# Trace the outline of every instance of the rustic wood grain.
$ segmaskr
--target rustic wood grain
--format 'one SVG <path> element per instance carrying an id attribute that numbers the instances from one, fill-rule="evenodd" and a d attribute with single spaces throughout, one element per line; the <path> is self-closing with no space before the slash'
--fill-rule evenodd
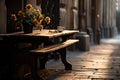
<path id="1" fill-rule="evenodd" d="M 62 48 L 68 47 L 69 46 L 73 44 L 78 42 L 80 40 L 75 39 L 77 40 L 73 39 L 70 39 L 64 42 L 53 45 L 48 46 L 43 48 L 39 48 L 34 50 L 31 50 L 32 53 L 37 53 L 38 54 L 43 53 L 47 53 L 58 50 Z"/>

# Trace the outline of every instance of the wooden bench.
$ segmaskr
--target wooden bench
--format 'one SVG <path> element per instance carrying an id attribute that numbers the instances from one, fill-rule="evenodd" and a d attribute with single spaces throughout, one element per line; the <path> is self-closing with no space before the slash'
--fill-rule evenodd
<path id="1" fill-rule="evenodd" d="M 62 42 L 48 46 L 44 47 L 45 48 L 40 48 L 32 50 L 30 50 L 30 54 L 34 55 L 35 56 L 37 57 L 35 58 L 40 58 L 40 59 L 39 64 L 40 64 L 39 69 L 45 69 L 45 63 L 47 62 L 48 54 L 55 51 L 59 52 L 61 57 L 61 61 L 62 61 L 65 67 L 65 70 L 72 70 L 72 65 L 71 64 L 67 62 L 66 57 L 66 48 L 73 44 L 77 43 L 78 42 L 80 41 L 76 39 L 68 39 L 70 40 L 66 40 L 65 42 Z M 36 66 L 39 66 L 37 64 L 36 62 Z M 43 57 L 41 58 L 39 57 Z"/>
<path id="2" fill-rule="evenodd" d="M 48 53 L 58 50 L 62 48 L 65 48 L 79 41 L 80 40 L 74 39 L 71 39 L 67 40 L 67 41 L 56 44 L 52 45 L 42 48 L 40 48 L 33 50 L 29 51 L 32 52 L 34 54 L 39 54 Z"/>
<path id="3" fill-rule="evenodd" d="M 68 61 L 67 63 L 66 56 L 66 48 L 73 44 L 77 43 L 78 42 L 80 41 L 76 39 L 69 39 L 64 42 L 62 42 L 55 44 L 47 46 L 46 46 L 43 48 L 39 48 L 32 50 L 30 50 L 30 54 L 33 55 L 34 59 L 34 61 L 31 66 L 32 71 L 31 69 L 32 73 L 31 71 L 32 75 L 36 75 L 36 74 L 38 70 L 38 66 L 39 66 L 39 70 L 44 70 L 45 68 L 45 64 L 48 60 L 48 54 L 55 51 L 59 52 L 61 57 L 61 60 L 65 67 L 65 70 L 72 70 L 72 66 Z"/>

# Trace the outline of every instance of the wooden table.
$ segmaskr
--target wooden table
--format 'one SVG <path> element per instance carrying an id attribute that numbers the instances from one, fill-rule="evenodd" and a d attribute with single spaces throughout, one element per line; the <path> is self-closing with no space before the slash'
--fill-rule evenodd
<path id="1" fill-rule="evenodd" d="M 38 48 L 41 43 L 48 44 L 46 45 L 50 45 L 52 44 L 48 42 L 51 42 L 48 40 L 59 38 L 61 38 L 61 41 L 59 42 L 63 42 L 67 40 L 67 38 L 68 40 L 70 36 L 75 35 L 73 34 L 80 32 L 76 30 L 65 30 L 61 32 L 58 32 L 54 30 L 48 31 L 50 30 L 44 30 L 40 31 L 38 30 L 34 30 L 33 33 L 25 34 L 23 32 L 19 32 L 6 34 L 0 34 L 0 44 L 9 46 L 9 47 L 13 46 L 14 49 L 16 46 L 16 44 L 21 43 L 31 43 L 32 45 L 32 49 L 34 49 Z M 66 71 L 67 70 L 71 70 L 71 64 L 67 62 L 66 57 L 66 49 L 64 49 L 59 53 L 61 53 L 61 57 L 62 61 L 65 66 Z M 33 63 L 31 63 L 34 68 L 35 69 L 37 69 L 37 59 L 35 59 Z M 42 66 L 38 69 L 44 69 L 45 67 L 45 65 L 40 65 Z M 33 66 L 33 64 L 34 64 L 36 65 Z M 12 51 L 15 52 L 17 51 Z M 41 61 L 43 62 L 42 59 Z M 35 71 L 37 70 L 33 70 Z M 45 59 L 44 60 L 45 62 Z"/>
<path id="2" fill-rule="evenodd" d="M 39 44 L 36 42 L 40 42 L 38 43 L 48 41 L 48 39 L 58 38 L 59 37 L 63 38 L 63 40 L 65 40 L 69 38 L 69 36 L 75 35 L 73 34 L 80 32 L 77 30 L 65 30 L 61 32 L 53 32 L 55 31 L 49 32 L 50 31 L 46 29 L 41 31 L 38 30 L 34 30 L 33 33 L 25 34 L 22 32 L 18 32 L 6 34 L 0 34 L 0 42 L 3 43 L 1 42 L 14 43 L 22 43 L 23 42 L 37 44 L 35 43 Z"/>

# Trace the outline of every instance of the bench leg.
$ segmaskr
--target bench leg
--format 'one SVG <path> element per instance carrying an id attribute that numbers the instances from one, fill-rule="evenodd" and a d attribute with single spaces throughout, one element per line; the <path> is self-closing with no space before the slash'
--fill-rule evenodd
<path id="1" fill-rule="evenodd" d="M 68 61 L 67 63 L 66 56 L 66 48 L 62 48 L 64 49 L 60 49 L 59 52 L 61 56 L 61 59 L 65 67 L 65 70 L 72 70 L 72 66 Z"/>
<path id="2" fill-rule="evenodd" d="M 39 65 L 40 63 L 39 68 L 41 70 L 45 69 L 45 65 L 48 60 L 48 54 L 46 54 L 42 55 L 39 59 Z"/>
<path id="3" fill-rule="evenodd" d="M 37 73 L 38 67 L 38 56 L 34 56 L 32 64 L 30 64 L 31 66 L 31 76 L 33 79 L 34 80 L 43 80 L 40 76 L 39 77 Z"/>

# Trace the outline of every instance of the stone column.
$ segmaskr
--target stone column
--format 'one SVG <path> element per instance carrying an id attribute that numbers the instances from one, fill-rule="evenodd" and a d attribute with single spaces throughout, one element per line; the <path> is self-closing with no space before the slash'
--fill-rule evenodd
<path id="1" fill-rule="evenodd" d="M 109 0 L 108 5 L 109 3 L 108 8 L 108 29 L 109 33 L 108 38 L 112 37 L 111 33 L 112 35 L 112 30 L 111 21 L 112 15 L 111 17 L 112 12 L 111 11 L 111 7 L 113 7 L 113 4 L 112 6 L 113 3 L 111 5 L 112 0 Z"/>
<path id="2" fill-rule="evenodd" d="M 113 33 L 113 37 L 117 35 L 118 34 L 116 24 L 116 0 L 112 0 L 113 5 L 112 8 L 112 21 L 113 31 L 112 35 Z"/>
<path id="3" fill-rule="evenodd" d="M 60 8 L 60 26 L 62 26 L 66 28 L 67 25 L 66 24 L 67 21 L 66 16 L 67 14 L 65 13 L 67 13 L 65 8 Z"/>
<path id="4" fill-rule="evenodd" d="M 66 14 L 67 16 L 66 3 L 68 1 L 65 0 L 60 0 L 60 26 L 64 26 L 66 30 L 67 24 L 67 17 Z"/>
<path id="5" fill-rule="evenodd" d="M 79 50 L 85 51 L 89 51 L 90 47 L 89 41 L 90 43 L 89 35 L 85 32 L 86 30 L 85 31 L 87 24 L 87 20 L 86 22 L 87 15 L 86 11 L 87 13 L 87 0 L 78 0 L 78 30 L 79 28 L 80 32 L 74 36 L 74 38 L 75 38 L 79 39 L 79 43 L 75 45 L 75 48 Z M 89 16 L 89 13 L 88 14 Z M 83 47 L 80 47 L 81 46 Z"/>
<path id="6" fill-rule="evenodd" d="M 106 38 L 107 34 L 107 0 L 104 0 L 103 3 L 103 21 L 104 33 L 104 38 Z"/>
<path id="7" fill-rule="evenodd" d="M 0 0 L 0 17 L 1 15 L 0 22 L 0 33 L 6 33 L 6 24 L 7 24 L 6 20 L 7 16 L 6 17 L 7 14 L 6 9 L 5 0 Z"/>
<path id="8" fill-rule="evenodd" d="M 103 20 L 104 22 L 103 17 L 103 7 L 104 3 L 103 5 L 103 0 L 101 0 L 101 5 L 100 16 L 101 16 L 100 19 L 100 24 L 99 24 L 101 32 L 101 38 L 104 38 L 104 31 Z"/>
<path id="9" fill-rule="evenodd" d="M 112 29 L 113 31 L 112 20 L 112 9 L 113 5 L 112 0 L 110 0 L 110 24 L 109 22 L 110 26 L 110 30 L 109 28 L 110 32 L 110 38 L 114 37 L 113 36 L 113 34 L 112 36 L 113 32 Z"/>
<path id="10" fill-rule="evenodd" d="M 71 9 L 73 5 L 73 0 L 67 0 L 67 7 L 66 5 L 67 12 L 67 16 L 66 14 L 67 18 L 67 24 L 66 29 L 73 29 L 73 18 L 72 9 Z"/>
<path id="11" fill-rule="evenodd" d="M 100 15 L 101 11 L 101 0 L 96 0 L 96 4 L 95 8 L 96 6 L 95 11 L 95 42 L 96 44 L 100 44 L 100 38 L 101 34 L 100 27 L 100 21 L 101 13 Z"/>
<path id="12" fill-rule="evenodd" d="M 109 1 L 111 0 L 107 0 L 106 3 L 106 14 L 105 12 L 106 16 L 106 27 L 105 25 L 106 29 L 106 34 L 105 32 L 106 38 L 109 38 Z"/>
<path id="13" fill-rule="evenodd" d="M 73 14 L 72 13 L 73 17 L 73 29 L 78 29 L 78 0 L 74 0 L 74 6 L 72 8 L 72 12 Z"/>
<path id="14" fill-rule="evenodd" d="M 85 31 L 86 29 L 86 0 L 78 0 L 78 4 L 79 2 L 78 7 L 78 18 L 79 16 L 78 21 L 79 30 L 81 31 Z"/>
<path id="15" fill-rule="evenodd" d="M 74 26 L 73 29 L 78 29 L 78 10 L 74 9 L 72 10 L 73 12 L 73 16 L 74 24 L 73 22 Z"/>
<path id="16" fill-rule="evenodd" d="M 90 20 L 92 18 L 90 16 L 90 12 L 91 6 L 90 6 L 91 4 L 90 0 L 87 0 L 86 3 L 86 19 L 87 17 L 86 22 L 87 27 L 90 27 L 91 25 L 90 21 L 91 22 Z"/>
<path id="17" fill-rule="evenodd" d="M 87 33 L 90 37 L 90 42 L 93 43 L 93 32 L 91 22 L 91 8 L 92 10 L 91 5 L 91 0 L 86 0 L 86 31 Z"/>
<path id="18" fill-rule="evenodd" d="M 92 0 L 92 6 L 91 4 L 92 7 L 91 12 L 92 16 L 91 21 L 92 19 L 91 23 L 93 31 L 93 39 L 95 44 L 99 44 L 100 38 L 100 25 L 99 27 L 100 22 L 100 19 L 101 15 L 100 17 L 101 5 L 101 0 Z"/>

